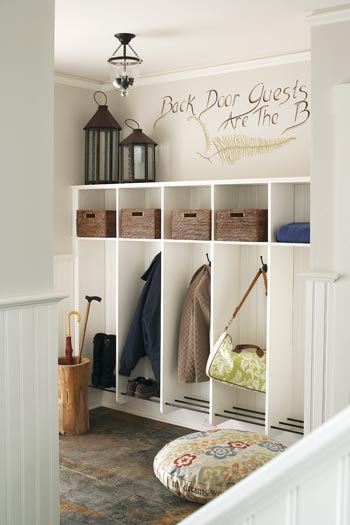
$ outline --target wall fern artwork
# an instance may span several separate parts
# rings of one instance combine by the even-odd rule
[[[209,161],[218,155],[222,162],[231,165],[240,159],[262,154],[266,154],[278,149],[286,145],[293,140],[295,140],[295,137],[273,139],[256,137],[251,137],[243,135],[226,135],[211,137],[206,125],[202,120],[194,116],[189,116],[188,120],[195,120],[200,126],[203,132],[205,141],[205,147],[204,154],[197,153],[203,158]],[[215,151],[210,153],[214,146]]]

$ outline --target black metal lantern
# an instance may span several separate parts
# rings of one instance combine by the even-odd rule
[[[129,182],[155,182],[155,148],[157,145],[154,141],[145,135],[139,127],[139,124],[134,119],[127,119],[124,123],[134,131],[120,143],[120,182],[124,183]],[[133,128],[126,123],[130,121],[136,122],[137,128]]]
[[[120,131],[121,127],[108,110],[106,94],[98,90],[94,95],[94,100],[98,105],[98,109],[95,114],[84,128],[85,132],[85,184],[104,184],[117,183],[118,181]],[[96,99],[98,93],[105,96],[105,105],[99,105]]]

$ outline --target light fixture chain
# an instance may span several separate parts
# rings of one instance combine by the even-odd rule
[[[115,56],[120,48],[122,47],[122,44],[120,44],[113,53],[112,56]]]
[[[141,61],[142,61],[137,53],[133,48],[130,43],[128,45],[137,58]]]

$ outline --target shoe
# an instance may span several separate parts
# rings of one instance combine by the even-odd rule
[[[144,399],[148,399],[152,397],[159,397],[159,386],[157,382],[152,379],[147,380],[143,378],[144,380],[137,385],[135,393],[135,397]]]
[[[116,386],[116,378],[114,372],[116,364],[116,339],[115,335],[105,335],[103,351],[102,369],[101,374],[101,379],[100,386],[103,388],[111,388]]]
[[[106,334],[102,333],[96,333],[93,339],[93,363],[91,379],[91,384],[95,387],[100,387],[101,382],[102,366],[104,345]]]
[[[132,380],[128,380],[127,388],[126,390],[126,394],[129,396],[135,396],[135,392],[137,387],[140,382],[145,381],[145,378],[141,377],[137,377],[136,379]]]

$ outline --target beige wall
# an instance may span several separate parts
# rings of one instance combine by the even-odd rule
[[[83,129],[97,108],[93,98],[93,91],[85,89],[63,85],[56,83],[54,93],[54,219],[54,250],[55,254],[71,253],[72,204],[71,185],[84,184],[84,156],[85,146]]]
[[[285,129],[293,124],[302,122],[307,115],[303,103],[299,104],[297,121],[293,122],[297,108],[296,104],[305,98],[305,94],[298,89],[308,90],[308,103],[310,103],[310,62],[304,62],[285,65],[255,69],[227,74],[138,87],[127,99],[123,99],[115,92],[109,93],[111,111],[115,114],[126,135],[131,132],[124,125],[124,118],[135,118],[145,132],[158,143],[157,180],[188,180],[268,177],[309,176],[310,118],[305,124],[281,134]],[[262,153],[238,160],[233,164],[222,163],[218,155],[214,155],[210,162],[199,155],[205,153],[205,144],[204,135],[199,123],[192,119],[188,120],[194,113],[197,117],[208,105],[213,107],[201,114],[201,122],[206,125],[210,138],[229,136],[232,141],[243,135],[250,137],[277,140],[295,137],[290,143],[267,154]],[[246,120],[230,121],[225,128],[219,126],[231,115],[234,116],[250,111]],[[269,102],[262,101],[257,105],[263,83],[265,100],[270,99],[270,90],[276,99]],[[275,124],[267,117],[263,119],[265,111],[271,115],[278,114],[274,118]],[[206,156],[216,152],[215,148],[212,144]],[[164,117],[154,126],[155,121],[162,115],[162,108]],[[234,130],[231,122],[238,125]],[[288,92],[291,97],[286,102]]]
[[[49,290],[52,285],[52,187],[53,110],[54,6],[53,1],[33,0],[33,2],[3,2],[1,6],[0,26],[1,38],[0,54],[1,72],[1,127],[0,142],[1,159],[0,220],[1,242],[0,275],[0,294],[5,296],[30,293]]]
[[[305,98],[304,89],[309,93],[306,101],[310,102],[309,62],[249,70],[241,72],[139,87],[125,100],[115,91],[107,92],[109,109],[123,128],[121,138],[132,132],[125,124],[125,119],[130,118],[136,119],[145,133],[157,142],[157,180],[186,180],[304,176],[309,176],[310,118],[306,123],[284,133],[285,129],[293,124],[302,122],[308,112],[302,112],[304,104],[299,105],[298,119],[294,120],[297,104]],[[83,128],[97,108],[91,90],[55,84],[55,135],[54,164],[55,180],[54,184],[55,206],[55,253],[71,253],[71,185],[84,183],[84,135]],[[210,162],[199,155],[205,153],[205,139],[200,123],[187,119],[195,113],[197,117],[207,105],[211,106],[216,97],[215,89],[218,95],[218,102],[200,116],[211,138],[229,136],[231,140],[242,140],[242,135],[255,138],[271,140],[282,140],[289,137],[294,138],[289,143],[267,153],[262,153],[263,147],[252,156],[239,159],[231,165],[221,161],[218,155],[214,155]],[[235,115],[254,109],[247,119],[238,121],[235,130],[230,123],[225,129],[218,130],[220,124],[228,118],[231,112]],[[263,84],[265,100],[271,97],[272,101],[257,103]],[[267,117],[263,119],[265,109],[271,116],[277,114],[274,125]],[[206,156],[216,152],[212,143]],[[163,116],[154,127],[155,120],[161,116],[163,104]]]

